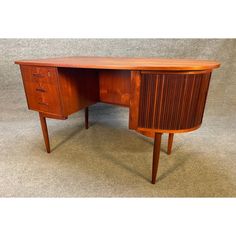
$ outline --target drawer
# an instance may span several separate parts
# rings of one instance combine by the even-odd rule
[[[39,83],[45,83],[56,84],[57,82],[57,70],[56,68],[46,67],[27,66],[23,66],[22,71],[23,69],[23,74],[24,80],[31,82]]]
[[[28,105],[29,109],[35,110],[37,111],[46,112],[59,115],[62,114],[61,104],[60,99],[58,88],[59,87],[55,84],[48,83],[42,82],[34,82],[25,80],[24,82],[25,92],[27,97]]]

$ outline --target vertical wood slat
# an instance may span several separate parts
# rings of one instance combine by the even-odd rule
[[[140,94],[141,76],[141,75],[140,71],[131,71],[131,77],[130,94],[130,98],[129,117],[129,129],[137,129],[138,127],[139,110]],[[145,107],[141,108],[144,109],[144,108]]]
[[[207,75],[206,73],[204,77],[204,78],[201,82],[200,88],[200,92],[198,101],[197,108],[199,111],[197,115],[197,121],[198,119],[201,123],[202,121],[204,112],[206,103],[207,96],[209,87],[211,74]]]
[[[140,102],[138,116],[138,128],[144,128],[166,130],[173,130],[190,129],[200,125],[202,121],[211,74],[210,72],[202,73],[185,73],[173,74],[152,72],[154,73],[145,73],[141,75]]]

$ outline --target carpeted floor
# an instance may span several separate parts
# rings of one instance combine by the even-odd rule
[[[235,81],[236,71],[236,40],[215,40],[181,39],[177,40],[137,39],[109,39],[80,40],[52,39],[1,39],[0,44],[0,55],[4,55],[0,61],[0,83],[1,87],[0,98],[0,197],[236,197],[236,85]],[[104,104],[98,104],[90,108],[90,126],[89,130],[84,130],[84,115],[82,111],[71,116],[66,121],[48,120],[48,125],[52,150],[51,154],[46,154],[37,112],[27,110],[25,97],[18,66],[14,65],[12,61],[23,58],[49,57],[75,54],[79,55],[148,56],[190,58],[206,58],[218,60],[222,63],[221,68],[213,73],[202,127],[198,130],[191,133],[177,134],[174,138],[173,151],[170,157],[166,153],[168,135],[163,136],[157,182],[155,186],[150,183],[153,145],[153,140],[128,129],[128,109]]]
[[[167,135],[163,136],[162,148],[157,185],[150,184],[153,140],[127,129],[128,121],[128,109],[109,105],[100,104],[90,107],[90,129],[84,130],[84,111],[75,114],[65,121],[48,120],[52,151],[51,155],[46,153],[39,124],[37,113],[28,111],[24,103],[18,103],[23,99],[23,93],[16,96],[7,91],[8,98],[15,104],[14,109],[10,107],[0,107],[4,111],[2,115],[9,120],[1,123],[0,129],[1,135],[0,140],[1,144],[0,155],[0,197],[115,197],[121,196],[154,197],[160,196],[185,197],[236,196],[236,176],[235,147],[236,133],[227,128],[233,121],[233,117],[228,117],[228,120],[220,119],[215,120],[208,116],[200,130],[191,133],[181,134],[175,136],[172,156],[166,155]]]

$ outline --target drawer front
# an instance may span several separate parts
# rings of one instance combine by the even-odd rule
[[[57,84],[57,70],[56,68],[44,67],[26,66],[25,65],[23,70],[24,70],[26,75],[24,78],[26,81],[38,83],[44,83]]]
[[[30,109],[42,112],[49,113],[57,115],[62,115],[62,110],[61,103],[57,79],[56,68],[33,67],[25,66],[21,68],[24,85],[26,95],[29,109]]]

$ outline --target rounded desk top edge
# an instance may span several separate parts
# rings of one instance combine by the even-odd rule
[[[121,57],[91,57],[85,56],[83,57],[67,57],[49,58],[41,59],[23,60],[15,61],[15,64],[33,66],[63,67],[70,68],[98,69],[105,69],[128,70],[145,70],[149,71],[153,70],[174,71],[195,71],[212,70],[220,67],[220,63],[216,61],[208,60],[181,59],[152,58],[150,57],[143,58]]]

